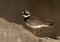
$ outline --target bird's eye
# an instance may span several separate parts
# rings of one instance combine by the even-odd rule
[[[25,14],[22,15],[29,15],[25,13]]]
[[[27,13],[23,13],[23,15],[29,15]]]
[[[26,14],[24,15],[29,15],[27,14]]]

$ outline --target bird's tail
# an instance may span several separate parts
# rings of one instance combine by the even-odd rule
[[[52,26],[54,25],[54,22],[44,22],[45,25]]]

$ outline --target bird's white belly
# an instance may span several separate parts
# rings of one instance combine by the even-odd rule
[[[27,22],[26,25],[34,29],[45,27],[50,27],[46,25],[37,25],[35,26],[29,25]]]

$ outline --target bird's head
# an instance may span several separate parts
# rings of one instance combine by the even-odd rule
[[[22,13],[22,15],[25,19],[26,18],[30,16],[30,12],[28,10],[24,10]]]

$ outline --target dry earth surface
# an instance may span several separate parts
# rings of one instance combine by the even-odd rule
[[[57,40],[53,39],[52,39],[48,37],[39,38],[34,35],[23,27],[22,25],[14,23],[9,22],[3,18],[0,17],[0,42],[60,42],[60,39]],[[59,38],[59,37],[58,36],[58,38]]]

